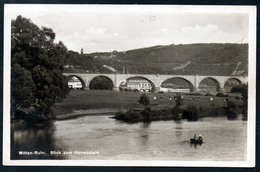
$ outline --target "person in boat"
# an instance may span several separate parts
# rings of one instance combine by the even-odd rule
[[[203,140],[201,135],[199,135],[198,140],[201,141]]]
[[[194,136],[194,140],[197,140],[198,138],[196,134]]]
[[[190,139],[190,143],[197,144],[202,144],[203,143],[203,139],[201,135],[198,136],[198,138],[196,134],[193,136],[195,137]]]

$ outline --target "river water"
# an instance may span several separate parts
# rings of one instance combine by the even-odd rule
[[[147,123],[126,124],[115,120],[106,115],[85,116],[75,119],[60,121],[56,121],[55,126],[49,129],[33,130],[12,127],[12,159],[54,159],[83,160],[187,160],[196,161],[200,160],[219,161],[242,161],[246,159],[247,122],[241,119],[233,120],[228,120],[224,117],[212,118],[204,118],[198,122],[178,121],[158,121]],[[205,142],[201,145],[196,145],[190,144],[189,139],[195,134],[201,134]]]

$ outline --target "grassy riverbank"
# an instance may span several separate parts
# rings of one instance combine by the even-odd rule
[[[54,112],[58,119],[68,119],[72,117],[80,116],[90,114],[111,113],[119,111],[125,111],[133,109],[136,110],[142,110],[143,106],[139,104],[138,100],[139,100],[141,93],[127,92],[121,92],[102,90],[71,90],[64,101],[55,105]],[[219,110],[226,106],[225,97],[214,97],[214,107],[210,100],[211,96],[195,95],[184,95],[183,106],[181,107],[185,108],[190,105],[194,105],[198,108],[206,109],[210,109],[214,108]],[[152,110],[157,110],[171,108],[175,107],[175,102],[173,98],[176,95],[173,93],[168,93],[164,94],[156,93],[147,93],[147,95],[150,99],[150,106]],[[238,106],[242,105],[242,100],[238,99],[234,97],[227,98]],[[211,116],[213,112],[207,110],[204,114],[206,116]],[[157,100],[153,100],[156,95]],[[201,98],[198,100],[196,100],[197,97]],[[172,99],[168,100],[170,96]],[[208,113],[208,115],[205,114]]]

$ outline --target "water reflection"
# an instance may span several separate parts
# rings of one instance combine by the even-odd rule
[[[143,122],[142,124],[142,128],[149,128],[150,124],[151,126],[151,121],[147,121],[149,122]]]
[[[182,122],[180,121],[176,122],[178,121],[175,121],[176,125],[175,130],[175,134],[177,138],[180,138],[182,135]]]
[[[182,136],[182,131],[181,130],[177,130],[176,128],[175,134],[176,132],[176,137],[179,138]]]
[[[198,147],[202,146],[202,143],[197,144],[191,143],[190,142],[190,147],[193,148],[198,149]]]
[[[58,150],[62,152],[62,147],[61,143],[57,143],[57,142],[54,135],[56,128],[54,127],[37,129],[31,128],[27,128],[22,126],[18,126],[12,125],[11,128],[11,159],[63,159],[67,158],[62,155],[51,155],[50,152],[52,151],[56,151]]]
[[[227,110],[226,114],[227,112],[227,119],[230,120],[236,120],[238,116],[237,117],[237,113],[233,112],[235,111]]]
[[[151,123],[152,122],[149,121],[141,123],[141,128],[140,132],[141,142],[142,147],[144,148],[148,145],[149,137],[149,132],[148,130],[151,124]]]

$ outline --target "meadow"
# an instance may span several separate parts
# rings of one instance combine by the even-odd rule
[[[68,114],[72,115],[76,111],[97,110],[108,112],[110,108],[110,112],[124,111],[131,110],[142,110],[144,105],[140,105],[138,101],[142,92],[123,92],[104,90],[71,90],[67,96],[62,102],[55,105],[54,112],[56,116],[68,115]],[[242,106],[243,102],[242,100],[237,98],[235,95],[227,97],[221,97],[201,95],[189,94],[183,94],[183,103],[182,108],[185,108],[190,105],[193,105],[201,109],[214,109],[217,111],[222,111],[227,104],[226,99],[233,102],[238,106]],[[150,106],[152,110],[157,110],[171,108],[175,107],[175,102],[174,98],[176,95],[176,93],[144,93],[149,97],[150,101]],[[239,107],[238,109],[238,113],[241,113]],[[212,114],[207,114],[210,116]],[[213,100],[209,99],[213,98]],[[156,99],[153,98],[156,97]]]

